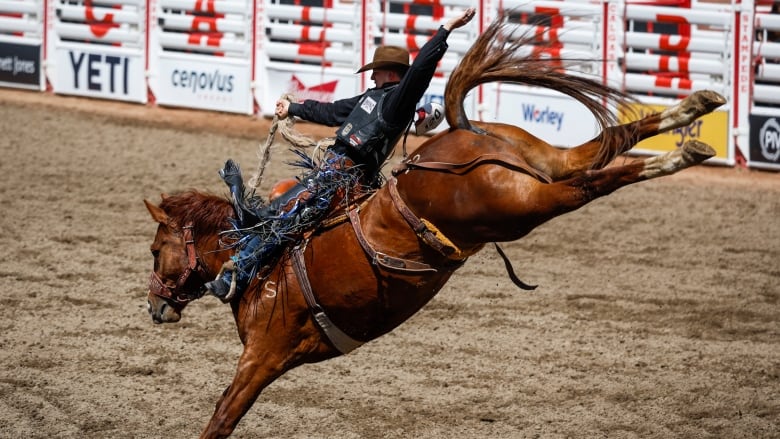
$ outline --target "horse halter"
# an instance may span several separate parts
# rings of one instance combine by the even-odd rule
[[[191,301],[202,297],[205,293],[205,285],[193,294],[184,291],[184,287],[194,270],[203,279],[208,279],[209,275],[207,271],[200,262],[200,259],[196,252],[193,230],[193,226],[189,221],[182,229],[188,263],[187,267],[184,271],[178,278],[175,286],[171,287],[167,286],[153,269],[149,281],[149,291],[153,294],[181,305],[185,305]]]

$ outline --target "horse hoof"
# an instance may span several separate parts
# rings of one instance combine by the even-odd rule
[[[716,92],[711,90],[700,90],[689,96],[690,101],[692,106],[704,108],[703,109],[700,114],[706,114],[725,104],[726,100],[723,96]]]
[[[709,145],[697,140],[690,140],[683,145],[682,150],[687,162],[692,163],[700,163],[716,155],[716,151]]]

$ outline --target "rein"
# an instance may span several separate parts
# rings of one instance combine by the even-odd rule
[[[196,249],[193,230],[193,224],[189,222],[181,228],[183,232],[182,236],[185,246],[188,263],[187,267],[177,280],[175,286],[171,287],[165,284],[157,273],[153,270],[150,277],[149,284],[149,289],[152,294],[174,302],[181,305],[184,305],[191,301],[201,297],[206,293],[203,287],[193,295],[183,290],[190,276],[194,271],[203,279],[209,279],[209,273],[201,263]]]

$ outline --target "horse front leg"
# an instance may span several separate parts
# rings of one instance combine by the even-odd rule
[[[201,439],[212,438],[225,438],[231,435],[240,420],[254,403],[262,391],[266,387],[293,366],[288,366],[288,362],[278,360],[266,352],[259,356],[254,349],[246,347],[239,361],[236,373],[231,383],[219,399],[214,413],[200,436]]]
[[[265,297],[267,301],[264,311],[259,314],[270,320],[250,318],[257,310],[252,300],[247,300],[250,314],[238,313],[245,325],[239,325],[244,345],[244,349],[238,363],[235,375],[231,383],[220,397],[213,414],[200,436],[201,439],[222,438],[230,436],[243,416],[247,413],[264,389],[286,372],[304,363],[321,361],[340,354],[324,340],[301,296],[299,301],[286,301],[284,307],[286,311],[283,316],[278,310],[273,310],[273,298]],[[246,296],[250,297],[258,291],[250,291]]]

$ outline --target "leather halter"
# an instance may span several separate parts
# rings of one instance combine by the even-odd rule
[[[184,243],[188,261],[187,267],[177,280],[175,286],[171,287],[165,284],[157,273],[153,270],[150,277],[149,284],[149,289],[152,294],[174,302],[181,305],[185,305],[191,301],[202,297],[205,293],[205,288],[201,286],[200,290],[192,294],[184,291],[184,287],[194,270],[204,280],[209,278],[209,273],[201,263],[196,250],[193,231],[193,224],[189,222],[182,227]]]

